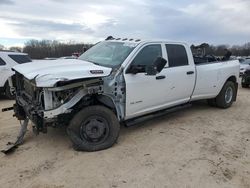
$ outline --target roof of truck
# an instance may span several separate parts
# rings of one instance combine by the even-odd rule
[[[149,42],[153,43],[151,42],[159,43],[157,42],[161,43],[163,42],[167,43],[178,44],[183,44],[188,46],[188,44],[184,42],[178,42],[174,41],[176,42],[166,40],[158,39],[151,40],[141,39],[125,38],[113,38],[105,41],[121,42],[131,43],[135,44],[138,43],[136,44],[145,43],[151,43]]]

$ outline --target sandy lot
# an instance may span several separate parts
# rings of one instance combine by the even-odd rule
[[[218,188],[250,188],[250,89],[240,89],[237,102],[230,109],[224,110],[209,107],[204,102],[200,102],[185,110],[153,120],[144,123],[130,128],[122,128],[118,143],[112,148],[104,151],[92,153],[74,151],[64,129],[49,129],[48,134],[32,135],[31,126],[25,138],[25,144],[19,147],[16,152],[8,156],[0,153],[0,187],[31,187],[38,188],[42,187],[51,188],[77,187],[92,188],[98,187],[103,188],[129,187],[155,188]],[[19,125],[10,111],[6,113],[0,113],[0,148],[5,148],[6,143],[15,139],[19,129]],[[13,102],[0,98],[0,108],[10,106]]]

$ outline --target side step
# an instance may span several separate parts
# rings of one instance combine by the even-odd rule
[[[159,111],[158,112],[152,113],[148,115],[140,116],[142,117],[132,119],[125,121],[125,126],[129,127],[145,121],[153,119],[157,117],[158,117],[171,113],[178,111],[182,109],[188,108],[192,106],[192,104],[190,103],[186,103],[188,104],[181,105],[174,107]]]

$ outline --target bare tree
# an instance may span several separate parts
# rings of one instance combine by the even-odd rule
[[[12,47],[9,49],[16,51],[22,51],[29,54],[33,59],[42,59],[48,57],[55,57],[70,56],[74,53],[80,53],[80,54],[84,52],[88,49],[93,46],[92,44],[80,43],[68,42],[70,43],[62,43],[55,40],[30,40],[25,43],[25,45],[23,49],[22,49],[18,47]],[[198,46],[199,47],[204,48],[205,55],[206,54],[208,54],[217,56],[221,56],[225,55],[225,49],[229,49],[235,57],[236,56],[250,56],[250,42],[247,43],[243,45],[235,45],[231,46],[227,45],[210,45],[206,43],[204,43]],[[197,46],[192,45],[191,47],[193,51],[197,50]],[[0,45],[0,49],[4,49],[4,45]]]
[[[12,46],[14,47],[10,47],[9,50],[17,52],[22,52],[22,48],[17,46]]]
[[[23,51],[24,52],[29,54],[31,58],[36,59],[42,59],[48,57],[55,57],[70,56],[74,53],[83,53],[85,48],[86,49],[91,48],[92,44],[76,43],[71,43],[73,42],[67,43],[61,43],[57,41],[53,40],[54,41],[48,40],[40,40],[42,41],[35,40],[31,40],[27,42],[26,41]]]

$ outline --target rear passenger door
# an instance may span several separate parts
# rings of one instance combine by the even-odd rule
[[[167,53],[168,61],[168,66],[165,71],[166,71],[166,80],[169,86],[169,90],[165,94],[166,99],[169,106],[174,106],[176,105],[185,103],[189,101],[194,89],[195,83],[195,66],[192,62],[192,58],[187,52],[189,47],[181,44],[165,44],[164,46]]]

